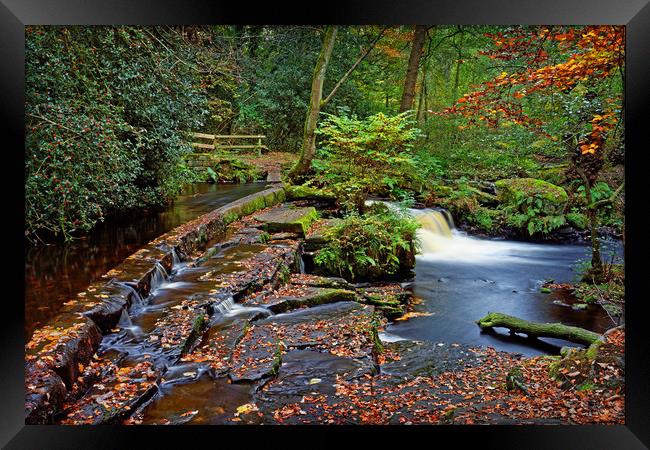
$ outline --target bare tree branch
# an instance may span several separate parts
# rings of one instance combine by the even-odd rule
[[[372,42],[369,47],[355,62],[351,67],[343,76],[337,83],[329,94],[325,99],[321,101],[321,108],[325,106],[330,100],[336,92],[349,76],[356,68],[367,56],[374,47],[375,45],[383,35],[387,28],[386,26]]]

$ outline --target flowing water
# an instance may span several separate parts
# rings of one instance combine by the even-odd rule
[[[55,315],[60,309],[63,303],[74,297],[107,272],[148,242],[176,227],[214,209],[245,196],[263,190],[266,183],[255,183],[239,185],[217,185],[205,183],[189,185],[179,198],[170,206],[162,210],[127,215],[111,218],[100,224],[88,235],[69,244],[27,245],[25,253],[25,336],[28,340],[34,329]],[[159,271],[157,283],[161,281],[164,274]]]
[[[499,333],[481,333],[474,321],[493,310],[535,321],[557,321],[601,332],[612,325],[603,309],[592,305],[586,310],[575,310],[570,307],[571,300],[539,292],[540,283],[550,278],[559,283],[571,281],[575,275],[574,262],[589,256],[589,248],[583,245],[553,245],[473,238],[455,229],[451,215],[445,210],[410,210],[423,226],[417,231],[422,251],[417,257],[416,277],[409,283],[417,302],[414,309],[422,315],[389,324],[379,337],[386,342],[407,339],[432,341],[444,345],[459,343],[492,346],[500,350],[516,351],[529,355],[557,352],[566,342],[555,340],[532,341]],[[196,264],[181,261],[176,257],[170,274],[161,266],[157,268],[150,294],[143,299],[133,290],[133,305],[128,313],[124,312],[115,330],[104,337],[98,353],[126,368],[146,359],[165,369],[158,391],[143,413],[142,423],[205,424],[220,423],[237,408],[252,401],[254,385],[250,383],[231,384],[224,378],[218,378],[201,362],[177,362],[177,356],[151,344],[149,338],[158,321],[185,299],[215,291],[218,283],[205,276],[208,272],[225,274],[242,271],[246,259],[267,247],[261,244],[241,244],[234,246],[216,246],[213,254]],[[235,302],[232,296],[224,295],[214,307],[207,329],[198,346],[208,344],[213,337],[251,321],[272,315],[266,308],[244,306]],[[301,351],[285,357],[306,370],[324,362],[320,353]],[[239,191],[239,197],[251,193]],[[561,299],[565,306],[556,304]]]
[[[570,343],[554,339],[543,339],[535,341],[508,335],[506,329],[498,329],[491,333],[482,333],[474,322],[490,312],[500,312],[537,322],[559,322],[601,332],[615,325],[605,311],[595,304],[584,310],[571,309],[572,300],[559,293],[545,294],[540,292],[540,284],[551,278],[556,284],[574,281],[577,276],[577,261],[590,259],[590,249],[587,245],[564,244],[540,244],[507,240],[474,238],[456,229],[448,212],[441,210],[409,210],[423,224],[418,233],[422,251],[416,256],[415,279],[410,285],[417,303],[414,311],[425,314],[406,321],[398,321],[388,326],[384,338],[388,340],[404,339],[425,340],[442,343],[461,343],[492,346],[499,350],[519,352],[528,355],[559,352],[559,347]],[[604,242],[605,255],[609,252],[623,253],[619,242]]]

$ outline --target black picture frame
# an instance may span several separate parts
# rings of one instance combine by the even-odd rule
[[[357,432],[368,446],[373,440],[384,444],[389,436],[409,445],[416,438],[424,443],[462,448],[471,441],[481,448],[545,448],[634,449],[650,447],[650,368],[650,354],[646,330],[648,296],[644,283],[648,223],[647,204],[649,186],[644,159],[648,140],[645,136],[650,98],[650,0],[457,0],[441,2],[417,0],[329,1],[318,4],[174,1],[118,0],[87,1],[81,0],[0,0],[0,126],[6,127],[1,140],[4,164],[5,221],[13,225],[0,242],[16,244],[14,253],[5,252],[5,282],[3,308],[0,383],[0,443],[5,448],[132,448],[136,436],[153,446],[179,438],[189,445],[225,444],[225,436],[236,439],[243,445],[250,445],[252,439],[283,445],[302,444],[330,441],[344,443],[342,433]],[[324,24],[328,23],[345,24],[609,24],[626,25],[626,244],[626,424],[622,426],[505,426],[487,427],[465,426],[407,427],[228,427],[157,427],[99,427],[25,426],[24,421],[24,290],[19,281],[23,275],[19,254],[24,255],[22,246],[24,198],[23,155],[19,149],[24,147],[24,25],[127,25],[181,24]],[[441,437],[449,438],[453,444],[441,444]]]

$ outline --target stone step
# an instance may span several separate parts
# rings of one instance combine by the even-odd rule
[[[336,356],[372,360],[373,342],[373,316],[374,308],[354,302],[339,302],[269,317],[254,324],[235,349],[232,356],[230,378],[233,382],[254,381],[276,374],[282,361],[282,356],[287,350],[309,348],[327,352]]]
[[[312,287],[308,286],[288,285],[276,291],[264,291],[248,297],[242,300],[242,303],[247,306],[255,306],[267,308],[274,313],[283,313],[294,309],[306,307],[313,307],[319,305],[341,301],[355,301],[357,297],[354,291],[342,289]]]
[[[297,233],[301,236],[305,236],[311,225],[318,217],[317,210],[313,207],[306,207],[292,208],[288,206],[280,206],[264,212],[254,215],[254,219],[264,224],[266,230],[270,232],[286,232]]]

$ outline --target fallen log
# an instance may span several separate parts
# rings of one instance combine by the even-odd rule
[[[559,323],[539,323],[531,322],[512,316],[500,313],[493,312],[488,314],[484,317],[476,322],[482,330],[498,327],[508,328],[511,333],[523,333],[531,338],[544,337],[561,339],[586,345],[590,345],[599,340],[602,336],[597,333],[578,327],[569,326]]]

